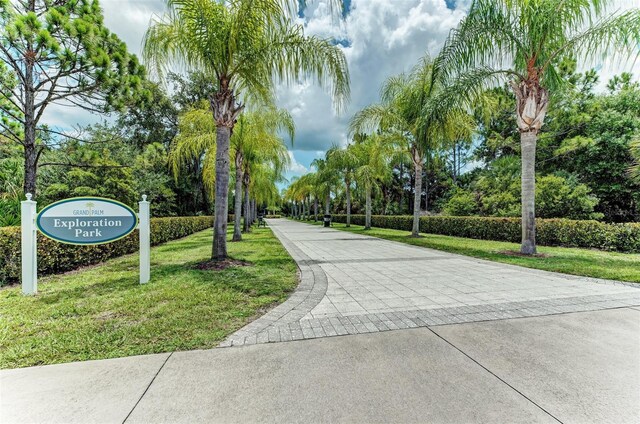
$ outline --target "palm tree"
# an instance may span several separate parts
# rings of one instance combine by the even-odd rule
[[[287,112],[270,106],[266,106],[246,113],[240,116],[230,140],[230,145],[235,161],[235,216],[233,241],[241,241],[241,220],[243,182],[245,186],[245,226],[249,225],[249,195],[249,185],[251,181],[251,169],[259,164],[266,165],[273,169],[274,178],[278,179],[289,162],[288,152],[283,139],[277,133],[284,129],[293,140],[294,132],[293,120]],[[202,159],[203,166],[202,173],[203,183],[208,192],[213,194],[216,186],[216,171],[213,159],[216,155],[216,145],[215,141],[216,125],[211,115],[204,105],[191,110],[179,116],[178,131],[172,143],[170,151],[170,163],[176,177],[192,159]]]
[[[310,198],[313,191],[313,174],[305,174],[295,181],[294,186],[295,199],[301,203],[302,213],[301,220],[309,219],[311,214],[310,209]]]
[[[389,154],[387,146],[381,142],[381,137],[373,135],[369,137],[353,146],[354,153],[358,160],[357,168],[355,170],[355,175],[358,182],[364,186],[365,192],[365,230],[369,230],[371,227],[372,203],[371,198],[372,190],[379,185],[377,184],[389,175],[388,158]]]
[[[282,173],[277,167],[264,163],[256,164],[252,172],[252,177],[250,191],[254,199],[256,205],[259,205],[261,210],[277,204],[280,200],[280,195],[276,183],[285,181],[284,180]],[[287,154],[287,159],[289,158]]]
[[[348,145],[347,147],[342,149],[334,145],[326,154],[328,167],[341,176],[344,182],[345,187],[346,207],[346,226],[350,228],[351,212],[351,185],[353,181],[355,169],[358,165],[358,158],[354,150],[353,145]]]
[[[230,144],[232,149],[235,153],[235,216],[233,241],[241,240],[240,218],[242,207],[242,188],[244,184],[245,215],[244,231],[248,232],[253,219],[251,212],[249,195],[253,168],[257,166],[268,164],[273,168],[274,176],[281,177],[285,167],[289,164],[290,160],[284,141],[278,135],[278,131],[286,131],[292,141],[294,136],[294,121],[287,111],[270,106],[240,116],[236,129],[231,137]]]
[[[229,174],[230,167],[229,140],[237,120],[244,107],[239,101],[239,90],[245,92],[245,99],[255,98],[270,104],[274,96],[274,86],[277,81],[291,83],[312,75],[319,84],[330,89],[337,109],[343,106],[349,95],[349,78],[345,56],[339,48],[327,40],[305,35],[302,25],[295,24],[291,16],[295,9],[293,1],[285,1],[290,7],[283,7],[281,0],[167,0],[169,11],[162,17],[154,20],[143,39],[143,54],[146,62],[153,65],[159,74],[169,64],[179,64],[191,69],[203,71],[215,78],[218,91],[209,94],[209,102],[216,126],[215,191],[215,216],[212,260],[221,260],[227,257],[226,241]]]
[[[302,220],[303,220],[310,215],[308,204],[308,199],[312,191],[311,178],[310,180],[312,174],[307,174],[298,178],[294,178],[287,190],[286,195],[287,199],[293,202],[294,208],[294,215]],[[297,206],[299,202],[301,209],[299,212]]]
[[[469,136],[470,128],[469,124],[459,125],[460,122],[468,122],[467,114],[459,107],[450,106],[445,112],[438,109],[440,100],[436,101],[445,91],[455,105],[456,94],[445,90],[440,81],[434,78],[432,60],[425,55],[409,74],[402,74],[388,78],[382,86],[380,103],[368,106],[355,114],[350,123],[350,133],[371,133],[379,130],[385,135],[385,139],[404,147],[410,155],[413,165],[415,178],[414,193],[414,206],[412,236],[419,237],[419,222],[424,161],[429,152],[440,142]]]
[[[555,0],[474,0],[468,14],[450,34],[435,64],[434,72],[438,78],[456,80],[450,85],[467,97],[474,95],[490,80],[507,78],[516,98],[516,119],[521,138],[522,226],[522,238],[521,253],[536,254],[535,229],[535,161],[537,137],[548,110],[550,95],[563,83],[557,68],[564,57],[575,57],[590,60],[602,58],[607,55],[625,57],[635,56],[640,42],[640,8],[625,12],[609,14],[607,8],[614,3],[610,0],[583,0],[577,1]]]
[[[311,164],[316,170],[315,187],[321,198],[324,197],[324,214],[330,214],[331,198],[331,193],[338,183],[336,173],[329,167],[327,159],[318,158],[313,160]]]

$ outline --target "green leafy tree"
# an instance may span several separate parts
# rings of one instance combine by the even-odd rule
[[[482,172],[475,184],[475,188],[478,192],[478,198],[480,198],[482,214],[493,216],[517,216],[521,212],[519,203],[520,181],[520,164],[517,156],[504,156],[491,163],[487,169]]]
[[[522,240],[521,253],[532,254],[536,253],[535,232],[535,171],[537,139],[549,107],[550,96],[563,82],[558,68],[563,58],[569,56],[592,59],[614,54],[622,58],[636,56],[640,37],[640,9],[634,9],[626,12],[609,14],[607,8],[613,2],[604,0],[567,1],[561,0],[474,0],[467,16],[451,33],[435,65],[435,73],[459,82],[450,85],[468,88],[459,91],[467,96],[476,94],[487,80],[499,76],[507,77],[516,99],[516,119],[520,137],[522,172]]]
[[[478,204],[476,199],[474,193],[469,190],[457,187],[456,187],[453,194],[447,202],[443,209],[444,215],[457,216],[468,216],[476,214],[478,211]]]
[[[45,111],[51,104],[65,104],[101,112],[114,108],[122,108],[132,100],[147,97],[143,86],[144,70],[135,57],[127,52],[126,45],[104,26],[102,11],[97,0],[61,0],[53,2],[43,0],[21,1],[0,0],[0,61],[16,76],[17,84],[7,84],[5,78],[0,78],[0,96],[13,107],[2,111],[2,116],[20,124],[20,131],[3,119],[0,123],[6,137],[24,148],[24,191],[36,195],[36,176],[39,159],[46,146],[38,138],[46,140],[50,137],[37,135],[51,130],[39,124]]]
[[[42,187],[39,203],[45,204],[68,197],[83,196],[96,196],[112,198],[132,206],[140,199],[136,186],[131,159],[136,153],[110,126],[97,124],[86,129],[86,140],[81,140],[74,138],[65,140],[57,149],[46,152],[43,156],[41,166],[42,170],[39,174],[38,184]]]
[[[160,217],[176,215],[176,194],[172,186],[172,180],[169,174],[168,155],[166,147],[161,143],[152,143],[145,146],[141,152],[136,155],[134,164],[132,168],[132,172],[134,179],[134,189],[140,195],[145,194],[150,203],[151,215]]]
[[[629,174],[634,180],[640,184],[640,136],[631,143],[630,148],[630,153],[634,159],[634,163],[629,167]]]
[[[457,189],[444,208],[445,213],[453,215],[468,215],[476,213],[491,216],[503,216],[508,217],[521,215],[520,163],[516,156],[505,156],[492,162],[486,169],[481,171],[478,178],[472,183],[469,189]],[[576,177],[559,172],[557,174],[541,175],[536,176],[536,202],[538,206],[538,215],[542,218],[600,219],[604,216],[594,210],[599,201],[588,186],[579,182]]]
[[[144,85],[149,93],[149,102],[134,104],[117,117],[116,125],[126,137],[126,142],[140,148],[155,143],[160,143],[168,148],[177,130],[178,107],[159,84],[145,80]]]
[[[289,194],[290,198],[297,204],[299,203],[301,209],[299,215],[300,219],[304,220],[310,218],[310,197],[313,191],[313,174],[306,174],[293,181],[290,187]]]
[[[565,178],[557,175],[548,175],[543,177],[538,177],[536,183],[536,202],[539,216],[546,218],[553,218],[560,217],[572,219],[601,219],[604,214],[594,212],[594,208],[598,204],[599,200],[591,194],[591,190],[585,184],[578,184],[575,179],[571,180]]]
[[[23,184],[22,179],[23,174],[22,172],[23,162],[21,158],[16,155],[11,156],[8,154],[0,160],[0,227],[7,226],[20,225],[20,202],[22,199],[22,188]]]
[[[276,80],[288,83],[313,75],[320,84],[330,88],[337,105],[343,105],[349,94],[349,79],[346,61],[342,51],[327,40],[305,35],[302,26],[294,23],[290,16],[295,7],[284,8],[279,0],[240,0],[229,2],[218,0],[168,0],[169,11],[161,18],[153,22],[144,39],[145,58],[159,69],[171,63],[180,63],[192,70],[201,70],[217,81],[216,91],[209,94],[209,100],[216,127],[216,161],[215,220],[212,259],[219,260],[227,257],[226,238],[230,163],[229,142],[234,126],[244,107],[238,100],[238,91],[243,90],[248,96],[271,104]]]

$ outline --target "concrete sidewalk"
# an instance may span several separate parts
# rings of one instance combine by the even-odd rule
[[[503,423],[507,422],[628,423],[640,421],[640,310],[628,308],[612,310],[486,322],[436,326],[398,331],[200,351],[183,352],[0,371],[0,423],[51,423],[266,422],[360,422]]]

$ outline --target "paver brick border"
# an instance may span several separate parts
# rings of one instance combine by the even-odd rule
[[[265,342],[275,339],[275,331],[285,324],[299,321],[316,306],[320,303],[326,293],[328,284],[327,276],[317,262],[313,260],[299,248],[280,230],[272,226],[271,229],[294,260],[299,268],[300,282],[292,295],[284,302],[249,324],[226,338],[218,347],[224,347]]]

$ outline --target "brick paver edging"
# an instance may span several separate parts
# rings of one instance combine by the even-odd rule
[[[226,338],[219,346],[223,347],[264,342],[268,341],[269,330],[277,326],[285,325],[299,321],[321,301],[327,290],[328,281],[325,273],[316,262],[312,260],[280,231],[275,227],[270,227],[285,248],[296,262],[300,273],[300,283],[292,295],[283,303],[271,310],[261,317]]]

